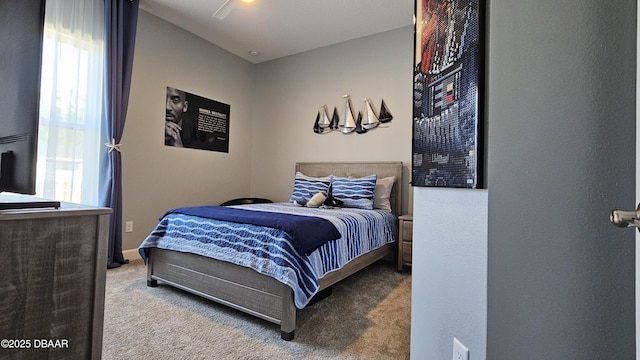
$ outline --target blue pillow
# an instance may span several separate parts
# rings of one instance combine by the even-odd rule
[[[359,178],[333,177],[332,184],[332,196],[344,202],[343,203],[342,207],[347,207],[365,209],[373,209],[374,201],[374,193],[377,179],[377,175],[374,174]]]
[[[299,202],[299,203],[308,201],[312,197],[319,192],[324,192],[325,196],[328,194],[328,190],[332,180],[332,176],[331,175],[324,177],[313,177],[307,176],[300,172],[296,172],[294,180],[294,185],[293,192],[289,201],[293,203],[295,201]]]

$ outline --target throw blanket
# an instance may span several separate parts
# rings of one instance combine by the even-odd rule
[[[181,214],[201,217],[224,221],[270,227],[284,231],[291,237],[294,248],[302,254],[309,254],[313,251],[329,241],[335,240],[340,238],[341,234],[331,222],[325,219],[316,217],[282,213],[277,213],[249,210],[237,208],[220,206],[198,206],[194,207],[186,207],[173,209],[166,212],[162,218],[169,214]]]

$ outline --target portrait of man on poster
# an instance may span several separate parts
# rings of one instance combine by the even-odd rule
[[[165,145],[179,147],[188,147],[193,140],[194,132],[194,121],[188,116],[189,103],[187,99],[186,92],[172,87],[167,87],[166,92],[166,104],[165,127]]]

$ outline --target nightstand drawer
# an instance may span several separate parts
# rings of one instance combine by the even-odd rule
[[[405,242],[407,241],[403,242],[402,251],[402,256],[403,262],[409,265],[411,265],[412,257],[412,243],[410,242]]]
[[[412,236],[413,222],[411,221],[402,221],[402,231],[401,229],[402,236],[402,240],[412,240]]]
[[[413,227],[413,219],[412,215],[403,215],[399,217],[399,228],[398,251],[397,253],[398,257],[398,271],[402,272],[403,268],[403,264],[404,265],[412,266],[412,249]]]

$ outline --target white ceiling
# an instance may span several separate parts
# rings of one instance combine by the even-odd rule
[[[140,8],[203,38],[208,41],[236,55],[254,63],[258,63],[357,38],[407,26],[413,24],[414,0],[257,0],[252,4],[246,4],[238,0],[228,0],[233,7],[232,11],[222,20],[212,17],[216,10],[224,4],[227,0],[140,0]],[[252,56],[248,53],[253,50],[260,52],[259,56]]]

